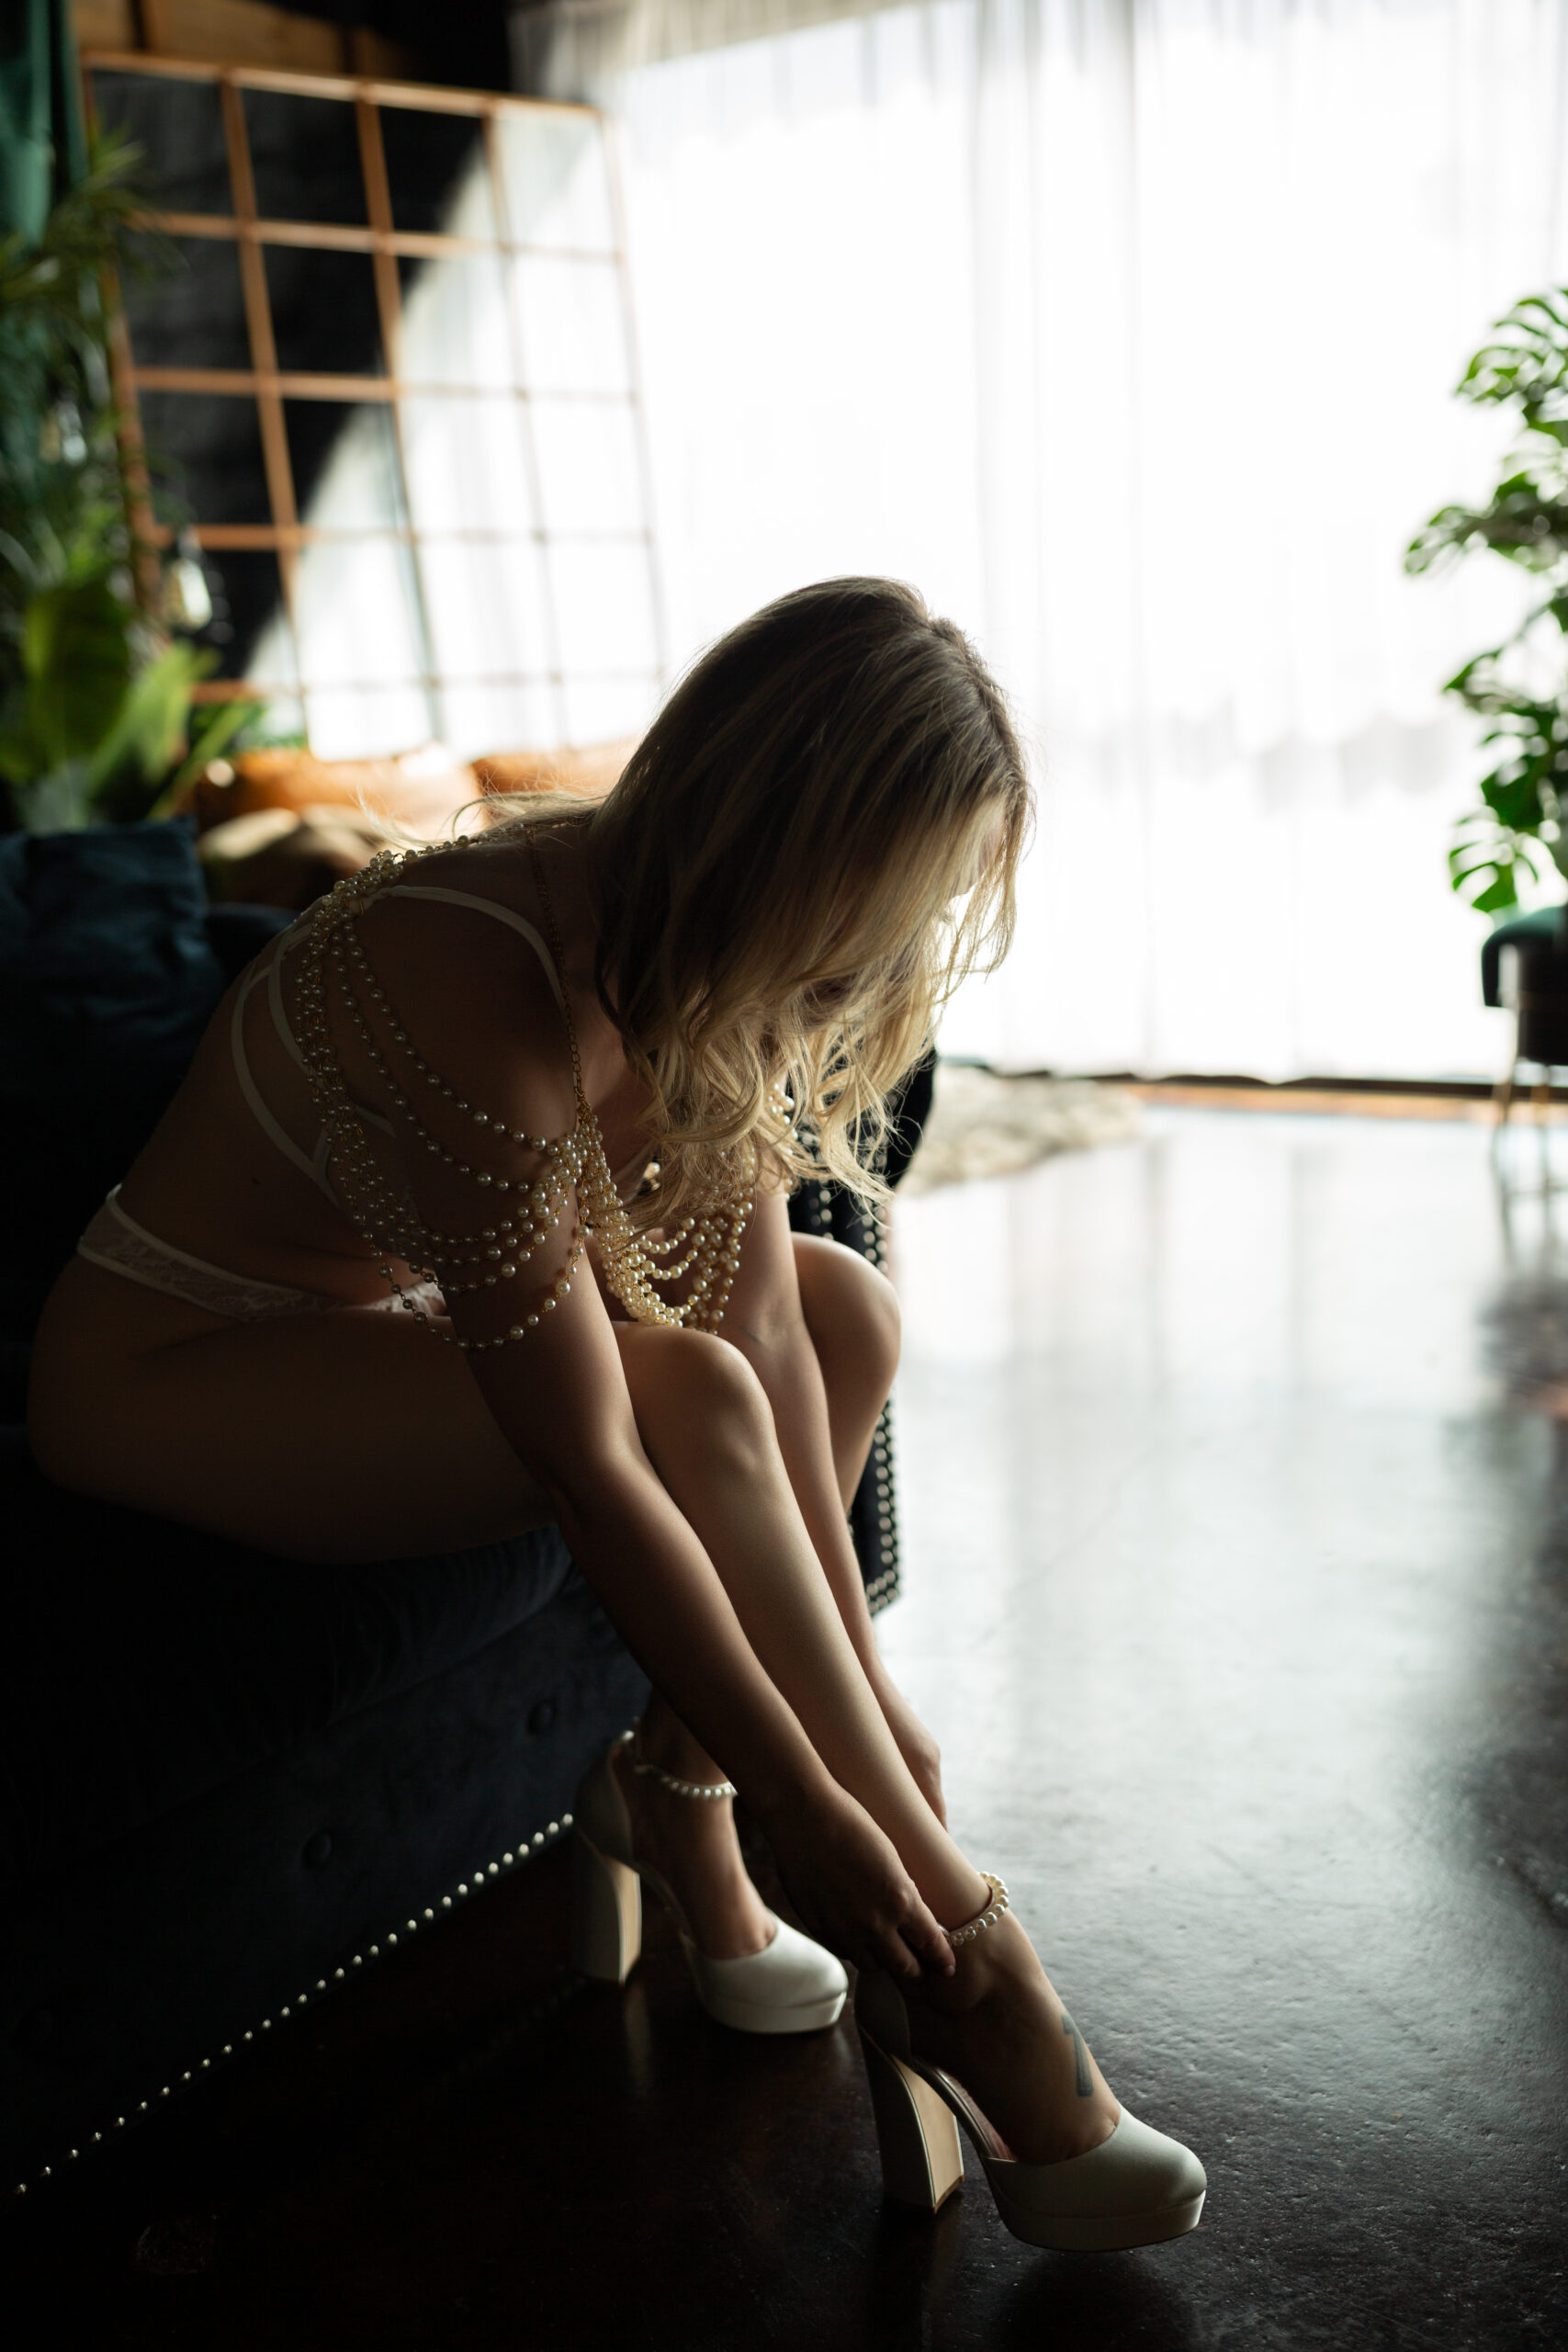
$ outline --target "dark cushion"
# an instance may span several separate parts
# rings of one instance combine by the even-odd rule
[[[107,1191],[123,1177],[165,1110],[224,988],[291,918],[266,907],[209,908],[191,826],[181,820],[168,824],[102,827],[73,834],[0,837],[0,1225],[17,1242],[0,1299],[0,1339],[28,1338],[47,1291]]]
[[[48,1093],[119,1079],[129,1061],[184,1069],[225,985],[223,970],[208,936],[206,895],[189,820],[165,823],[97,827],[66,834],[0,836],[0,1061],[7,1091]]]
[[[890,1124],[886,1159],[886,1175],[890,1187],[897,1188],[906,1175],[931,1111],[937,1055],[933,1046],[914,1069],[889,1102]]]
[[[29,1340],[47,1294],[107,1191],[122,1179],[163,1115],[184,1073],[179,1066],[128,1064],[118,1084],[85,1085],[77,1091],[15,1092],[0,1085],[0,1229],[15,1238],[15,1253],[0,1293],[0,1337],[11,1342]]]
[[[261,1762],[94,1855],[90,1864],[36,1880],[0,1935],[0,2183],[39,2178],[39,2170],[208,2070],[306,1996],[346,1974],[432,1913],[436,1918],[547,1838],[570,1809],[579,1776],[646,1702],[647,1684],[576,1573],[544,1609],[441,1674],[367,1705],[287,1753]]]
[[[7,1532],[0,1579],[0,1898],[113,1844],[269,1758],[303,1747],[324,1729],[445,1672],[538,1612],[559,1593],[570,1571],[570,1554],[554,1526],[494,1544],[428,1557],[339,1568],[291,1563],[164,1521],[70,1494],[46,1482],[33,1466],[19,1429],[0,1430],[0,1507]]]
[[[273,938],[295,920],[290,912],[271,907],[238,903],[209,907],[206,917],[207,938],[220,966],[225,986],[233,980]]]

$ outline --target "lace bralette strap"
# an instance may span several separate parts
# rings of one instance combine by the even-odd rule
[[[561,1010],[567,1031],[572,1066],[574,1091],[579,1120],[592,1115],[585,1095],[580,1050],[570,1003],[564,955],[551,896],[547,886],[533,828],[529,826],[524,836],[544,920],[547,938],[559,982]]]

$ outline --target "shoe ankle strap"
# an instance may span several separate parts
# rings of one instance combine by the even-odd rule
[[[630,1748],[626,1759],[632,1771],[640,1776],[653,1779],[670,1792],[691,1799],[718,1801],[737,1796],[737,1789],[728,1780],[711,1783],[687,1781],[669,1773],[642,1756],[636,1729],[624,1734],[621,1745]]]

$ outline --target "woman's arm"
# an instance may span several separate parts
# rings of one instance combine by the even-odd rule
[[[889,1835],[899,1821],[864,1809],[876,1801],[864,1775],[878,1709],[820,1585],[803,1529],[789,1536],[795,1508],[782,1463],[771,1495],[762,1455],[734,1454],[732,1428],[714,1427],[714,1476],[756,1505],[725,1528],[727,1577],[738,1570],[745,1623],[695,1529],[655,1472],[638,1434],[623,1366],[625,1347],[645,1360],[637,1392],[670,1381],[654,1425],[667,1427],[672,1392],[685,1430],[699,1426],[714,1375],[701,1366],[733,1356],[711,1337],[653,1331],[615,1334],[596,1287],[584,1273],[561,1306],[518,1345],[470,1354],[469,1363],[499,1427],[552,1499],[561,1530],[583,1574],[657,1687],[746,1794],[772,1842],[793,1899],[809,1927],[849,1958],[909,1975],[924,1965],[946,1973],[952,1958],[928,1902]],[[458,1328],[488,1337],[494,1309],[457,1301]],[[708,1488],[690,1497],[677,1480],[677,1492],[705,1532],[714,1515]]]
[[[864,1806],[866,1746],[854,1733],[853,1680],[835,1663],[805,1586],[792,1602],[790,1510],[758,1536],[775,1583],[767,1631],[794,1623],[806,1648],[759,1646],[705,1544],[656,1471],[644,1445],[626,1368],[628,1349],[640,1358],[639,1392],[664,1375],[663,1417],[671,1383],[701,1410],[706,1357],[730,1357],[716,1338],[656,1331],[617,1332],[586,1262],[561,1298],[557,1292],[570,1256],[574,1202],[538,1247],[506,1275],[449,1290],[446,1302],[468,1366],[501,1432],[547,1496],[579,1566],[648,1674],[756,1807],[803,1915],[851,1958],[903,1972],[952,1966],[942,1932],[888,1831]],[[437,1254],[465,1250],[451,1238],[493,1224],[500,1263],[505,1205],[548,1170],[549,1158],[509,1141],[507,1131],[564,1136],[574,1112],[554,1004],[527,962],[484,973],[416,963],[422,943],[383,939],[378,963],[390,1002],[420,1004],[408,1028],[432,1068],[450,1075],[407,1113],[389,1101],[403,1173],[425,1227],[446,1238]],[[457,1163],[470,1155],[509,1189],[481,1191]],[[743,1605],[751,1606],[753,1563],[742,1534]],[[362,1064],[355,1075],[373,1101],[375,1073]],[[826,1593],[819,1603],[843,1641]],[[474,1105],[488,1114],[476,1139]],[[796,1556],[811,1557],[802,1530]]]
[[[844,1624],[901,1751],[939,1818],[945,1821],[938,1746],[892,1680],[877,1648],[865,1589],[841,1498],[831,1447],[827,1399],[820,1365],[802,1309],[793,1238],[783,1194],[767,1193],[760,1198],[743,1244],[740,1263],[719,1333],[750,1361],[772,1405],[780,1450],[810,1537]]]
[[[405,1182],[425,1227],[447,1238],[498,1228],[493,1283],[446,1295],[453,1327],[498,1428],[548,1495],[579,1564],[642,1663],[727,1764],[766,1794],[801,1791],[821,1778],[822,1768],[793,1713],[757,1661],[715,1567],[655,1475],[638,1434],[617,1341],[588,1262],[581,1262],[564,1300],[551,1295],[569,1267],[575,1202],[530,1256],[499,1246],[502,1219],[550,1169],[548,1156],[514,1144],[506,1131],[566,1136],[577,1114],[563,1019],[536,955],[510,931],[467,911],[393,900],[376,907],[364,940],[387,1001],[373,1015],[378,1028],[405,1020],[414,1047],[446,1083],[422,1089],[408,1111],[389,1098],[346,1021],[334,1037],[354,1091],[390,1114]],[[456,1163],[470,1154],[508,1190],[483,1189]],[[531,1314],[539,1320],[521,1340],[491,1346]],[[517,1271],[503,1279],[498,1269],[511,1256]]]

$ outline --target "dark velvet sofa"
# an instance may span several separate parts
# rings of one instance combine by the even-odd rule
[[[7,2182],[26,2194],[412,1934],[424,1932],[561,1834],[581,1770],[638,1709],[647,1685],[551,1528],[478,1550],[346,1568],[308,1567],[54,1488],[31,1464],[21,1426],[28,1337],[44,1294],[88,1216],[157,1121],[226,982],[287,919],[266,909],[208,908],[188,830],[179,824],[0,842],[0,1212],[11,1248],[0,1325],[0,1462],[5,1528],[0,1659],[0,2150]],[[874,1606],[892,1597],[897,1568],[886,1428],[882,1429],[851,1518]],[[794,1222],[877,1255],[879,1236],[831,1186],[808,1184],[791,1204]],[[907,1101],[897,1159],[913,1148],[929,1081]]]

